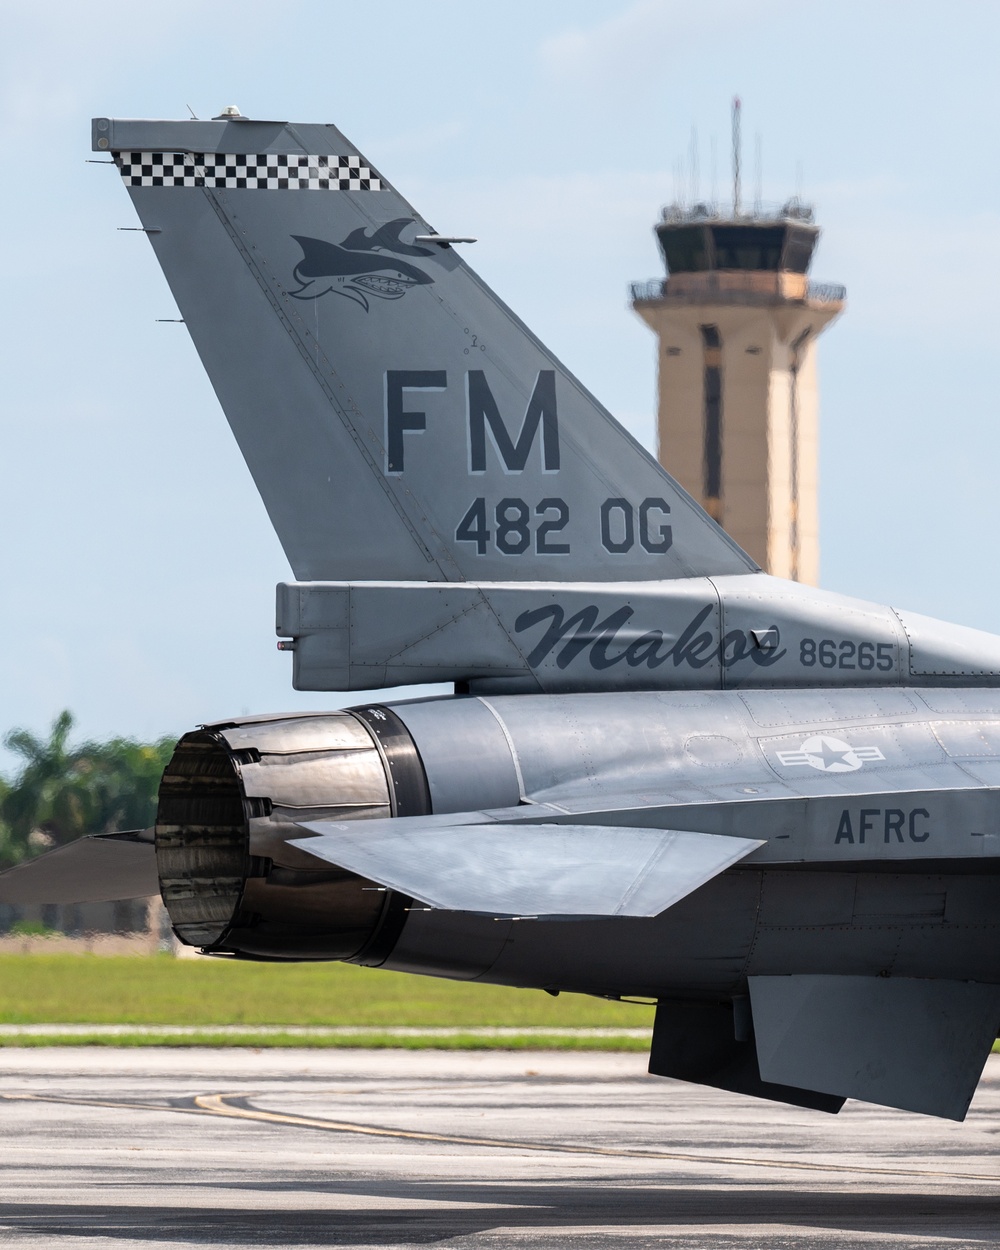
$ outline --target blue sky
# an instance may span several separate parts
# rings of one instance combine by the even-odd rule
[[[820,342],[822,578],[825,587],[1000,631],[995,545],[1000,526],[996,324],[1000,269],[1000,179],[996,159],[995,49],[1000,45],[1000,6],[991,2],[838,4],[563,0],[486,6],[442,0],[363,4],[326,0],[49,3],[33,7],[1,0],[0,125],[8,154],[0,214],[3,255],[2,414],[0,725],[42,727],[68,706],[86,735],[175,733],[217,716],[357,701],[290,691],[290,661],[273,647],[273,588],[289,569],[183,327],[155,321],[176,312],[144,236],[116,230],[135,221],[114,171],[88,163],[91,116],[209,116],[234,102],[248,115],[335,122],[442,232],[478,235],[468,259],[590,388],[647,444],[652,439],[655,383],[652,335],[626,307],[626,283],[660,271],[651,228],[661,205],[672,198],[696,127],[705,189],[715,136],[721,186],[726,183],[729,99],[742,95],[747,183],[753,185],[753,136],[762,134],[764,199],[784,199],[800,181],[825,230],[812,276],[847,284],[848,311]]]

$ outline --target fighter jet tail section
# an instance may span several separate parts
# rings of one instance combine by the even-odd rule
[[[170,122],[95,119],[94,149],[112,154],[299,581],[646,581],[754,571],[756,566],[552,355],[352,143],[331,126],[232,119]]]

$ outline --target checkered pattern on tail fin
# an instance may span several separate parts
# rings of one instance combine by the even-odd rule
[[[203,187],[213,189],[275,189],[377,191],[382,190],[382,183],[376,172],[358,156],[324,156],[275,153],[247,154],[122,151],[114,154],[126,187]]]

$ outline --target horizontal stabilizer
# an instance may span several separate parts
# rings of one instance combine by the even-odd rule
[[[818,975],[750,976],[749,987],[760,1076],[765,1080],[960,1121],[964,1119],[1000,1025],[1000,986],[965,982],[893,977]]]
[[[615,916],[648,917],[657,915],[761,845],[760,841],[675,830],[559,824],[480,824],[414,828],[409,821],[381,820],[352,823],[316,822],[303,825],[321,836],[291,843],[314,855],[440,909],[508,916]]]
[[[155,895],[159,889],[152,830],[88,836],[52,850],[35,859],[0,873],[0,903],[17,905],[40,903],[80,903],[118,901]]]

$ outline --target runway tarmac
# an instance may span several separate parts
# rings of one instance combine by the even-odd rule
[[[965,1125],[849,1103],[837,1117],[727,1095],[646,1075],[643,1055],[593,1053],[45,1048],[0,1050],[0,1246],[98,1250],[114,1247],[423,1247],[559,1250],[746,1247],[774,1250],[793,1248],[1000,1246],[1000,1058],[992,1059]]]

